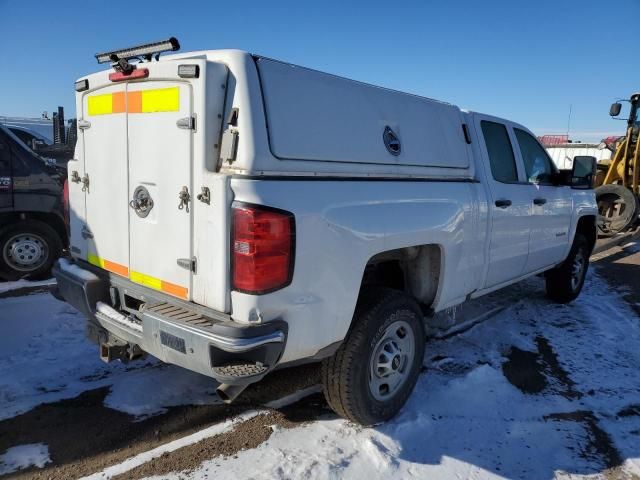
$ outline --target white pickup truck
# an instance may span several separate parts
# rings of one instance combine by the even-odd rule
[[[544,271],[548,297],[565,303],[578,297],[596,238],[596,204],[591,182],[595,162],[586,156],[575,162],[573,172],[559,172],[532,132],[519,124],[426,98],[385,89],[235,50],[212,50],[152,57],[153,45],[105,54],[114,68],[85,76],[76,82],[79,137],[75,157],[69,164],[72,260],[61,259],[54,268],[60,295],[89,318],[90,333],[105,360],[133,358],[146,352],[160,359],[217,379],[221,397],[230,402],[249,384],[260,380],[273,369],[320,360],[326,401],[338,414],[367,426],[389,419],[402,407],[417,381],[425,349],[425,331],[435,313]],[[147,58],[137,63],[127,62],[132,57]]]

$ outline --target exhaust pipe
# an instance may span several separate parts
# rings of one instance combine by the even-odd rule
[[[230,404],[246,389],[248,385],[236,385],[222,384],[217,388],[216,392],[221,400],[226,404]]]

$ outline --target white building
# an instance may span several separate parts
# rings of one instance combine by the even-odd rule
[[[575,156],[595,156],[598,162],[612,158],[613,152],[606,147],[604,143],[595,144],[591,143],[563,143],[565,144],[551,145],[546,147],[547,151],[556,165],[560,169],[571,169],[573,164],[573,160]]]

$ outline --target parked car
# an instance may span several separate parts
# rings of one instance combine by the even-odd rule
[[[5,128],[7,128],[13,133],[24,143],[30,148],[36,150],[32,147],[37,144],[42,145],[49,145],[51,142],[45,137],[34,130],[26,127],[14,125],[9,125]]]
[[[69,162],[72,261],[62,259],[54,266],[60,294],[89,318],[90,330],[105,360],[133,358],[142,352],[219,380],[221,398],[231,401],[246,387],[276,368],[320,360],[326,401],[338,414],[367,426],[391,418],[407,400],[418,378],[425,349],[425,328],[434,313],[543,272],[549,298],[568,303],[580,294],[596,235],[596,209],[588,158],[570,175],[560,174],[534,135],[523,125],[426,98],[385,89],[234,50],[216,50],[175,55],[131,65],[117,52],[103,57],[120,59],[113,68],[86,76],[76,81],[79,136],[75,159]]]
[[[38,279],[49,277],[53,263],[61,254],[68,237],[65,221],[65,211],[64,186],[66,179],[66,171],[51,164],[40,157],[8,128],[0,125],[0,279],[13,280],[24,278]]]

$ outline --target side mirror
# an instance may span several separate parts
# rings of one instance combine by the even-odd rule
[[[611,104],[609,115],[612,117],[616,117],[620,114],[622,106],[622,104],[618,102]]]
[[[596,157],[590,156],[575,156],[571,173],[570,187],[575,188],[589,189],[593,188],[593,184],[595,176],[597,164],[597,160]]]

